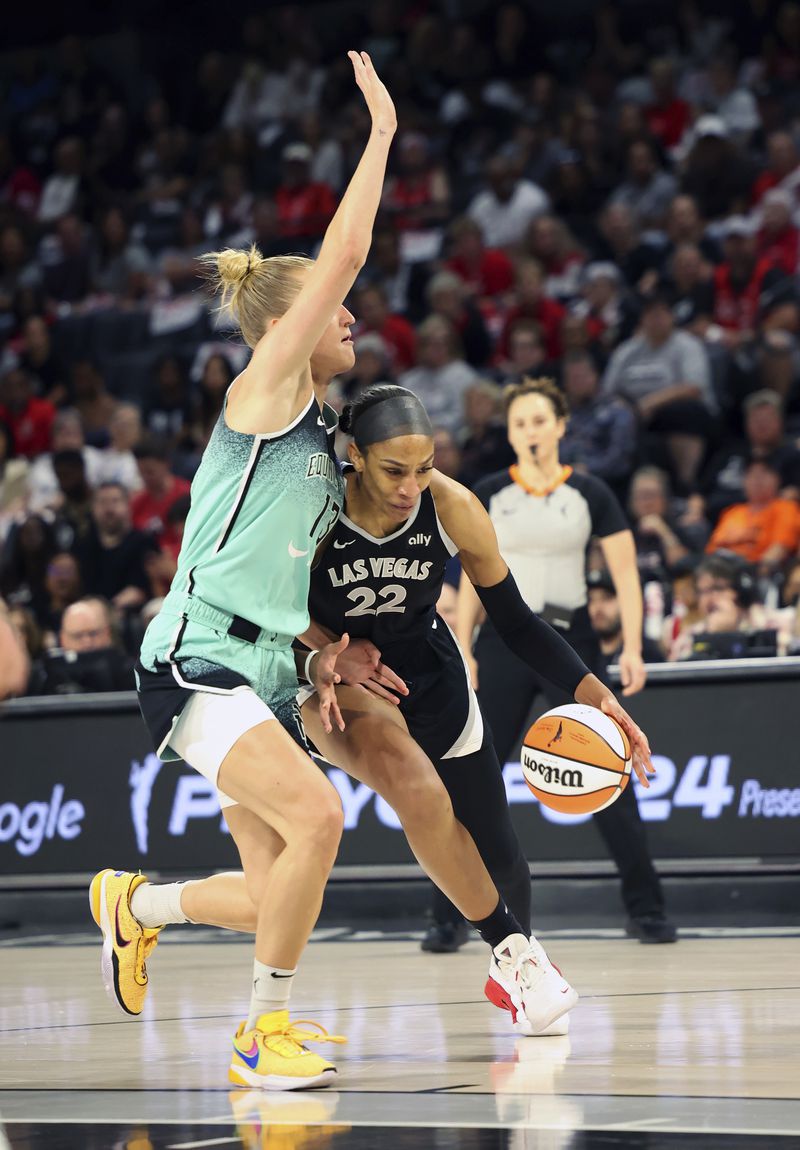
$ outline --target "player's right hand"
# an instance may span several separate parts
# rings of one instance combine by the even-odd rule
[[[326,733],[331,733],[334,721],[340,731],[344,731],[345,725],[336,696],[335,685],[343,680],[336,669],[337,661],[349,645],[349,636],[345,633],[338,641],[329,643],[320,648],[311,661],[309,671],[310,679],[318,694],[319,713],[323,728]]]
[[[354,69],[355,80],[363,95],[371,117],[373,125],[380,133],[393,135],[397,127],[397,118],[394,104],[385,86],[378,76],[370,57],[366,52],[349,51],[348,54]]]

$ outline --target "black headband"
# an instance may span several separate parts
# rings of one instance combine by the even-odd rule
[[[358,447],[365,447],[371,444],[407,435],[421,435],[432,437],[433,429],[424,407],[417,397],[409,393],[405,395],[391,396],[373,404],[357,415],[352,427],[353,437]]]

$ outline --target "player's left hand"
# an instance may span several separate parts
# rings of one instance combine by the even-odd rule
[[[345,632],[338,641],[329,643],[320,648],[317,654],[312,658],[309,669],[310,679],[318,694],[320,719],[325,733],[331,733],[334,721],[340,731],[344,731],[345,725],[336,696],[335,685],[343,680],[335,668],[337,659],[346,649],[349,643],[349,637]]]
[[[408,687],[399,676],[381,661],[381,651],[368,639],[356,639],[351,642],[347,650],[340,657],[337,663],[337,669],[341,676],[341,680],[345,685],[361,686],[397,705],[399,702],[398,695],[408,695]]]
[[[631,746],[632,766],[640,783],[647,789],[650,784],[648,775],[655,774],[657,770],[652,763],[649,743],[644,733],[626,712],[612,693],[608,692],[599,705],[601,710],[615,720],[623,729],[627,735]]]
[[[632,652],[627,652],[623,650],[619,656],[618,661],[623,696],[629,696],[638,692],[644,687],[646,680],[646,673],[641,654]]]

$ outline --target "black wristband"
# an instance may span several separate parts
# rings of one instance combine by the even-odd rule
[[[590,671],[565,639],[552,627],[533,613],[524,601],[510,570],[505,579],[491,587],[474,587],[495,629],[509,648],[541,677],[573,696],[580,682]]]

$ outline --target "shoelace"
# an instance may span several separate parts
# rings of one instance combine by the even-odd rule
[[[529,948],[525,953],[526,957],[531,959],[544,970],[551,965],[549,959],[542,945],[534,938],[529,939]]]
[[[549,965],[549,961],[543,948],[536,940],[531,940],[529,947],[516,958],[515,971],[519,981],[525,988],[529,988],[539,981]]]
[[[284,1029],[268,1033],[256,1032],[264,1043],[268,1044],[275,1052],[291,1056],[297,1055],[305,1050],[303,1042],[307,1041],[343,1044],[347,1042],[347,1037],[329,1034],[326,1028],[312,1020],[304,1019],[299,1019],[294,1022],[289,1022]],[[314,1030],[303,1030],[300,1024],[316,1028]]]
[[[144,929],[137,956],[137,972],[142,978],[146,978],[146,962],[156,946],[158,942],[158,930],[155,931]]]

